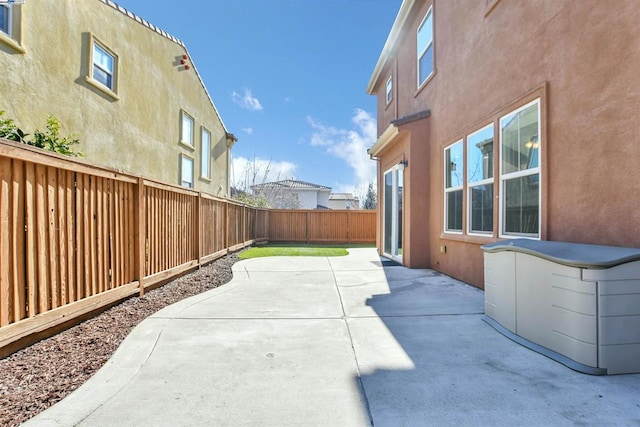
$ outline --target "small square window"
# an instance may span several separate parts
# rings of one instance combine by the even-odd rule
[[[190,115],[183,111],[181,113],[181,129],[180,142],[189,146],[192,147],[194,146],[194,119]]]
[[[21,3],[15,2],[9,2],[8,5],[6,1],[0,4],[0,43],[8,47],[13,51],[24,54],[26,53],[25,49],[21,46],[21,33],[22,21],[21,12],[22,8]]]
[[[201,177],[209,179],[210,177],[210,172],[211,150],[211,133],[204,128],[202,128],[201,137]]]
[[[114,99],[118,99],[117,91],[118,69],[118,56],[104,44],[91,35],[90,42],[89,61],[87,75],[85,79],[88,84]]]
[[[194,184],[194,160],[188,156],[182,155],[181,158],[181,186],[188,188],[193,188]]]
[[[393,96],[393,81],[392,77],[389,77],[386,84],[386,102],[387,104],[392,100]]]
[[[103,46],[94,40],[92,48],[92,78],[114,92],[115,92],[116,74],[116,56]]]

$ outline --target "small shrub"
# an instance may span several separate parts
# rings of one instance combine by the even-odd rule
[[[74,147],[79,144],[79,140],[71,135],[63,137],[60,136],[60,131],[61,121],[52,115],[47,116],[46,133],[39,130],[35,131],[33,140],[25,139],[28,135],[18,128],[13,119],[9,118],[4,118],[5,111],[0,111],[0,137],[33,146],[65,155],[77,157],[83,155]]]

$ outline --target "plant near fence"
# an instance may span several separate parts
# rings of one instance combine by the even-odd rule
[[[33,139],[27,139],[28,134],[18,127],[14,120],[10,118],[4,118],[5,111],[0,111],[0,138],[4,138],[61,154],[74,157],[82,156],[82,153],[75,148],[79,143],[79,139],[74,137],[74,135],[60,136],[61,121],[53,115],[47,116],[46,131],[35,130]]]

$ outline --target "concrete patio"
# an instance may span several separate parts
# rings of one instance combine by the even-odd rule
[[[349,249],[350,256],[330,258],[280,257],[245,260],[234,265],[234,279],[227,285],[169,306],[142,322],[96,375],[69,397],[25,424],[32,426],[439,426],[640,425],[640,375],[598,376],[583,375],[509,340],[482,321],[484,292],[431,270],[413,270],[398,266],[383,266],[374,248]]]

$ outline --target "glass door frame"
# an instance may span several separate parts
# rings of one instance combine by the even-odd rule
[[[383,173],[383,213],[383,238],[382,244],[383,256],[390,258],[401,263],[403,260],[403,220],[403,204],[404,191],[399,191],[404,188],[404,166],[397,164]],[[389,174],[391,178],[391,195],[388,194],[387,181]]]

